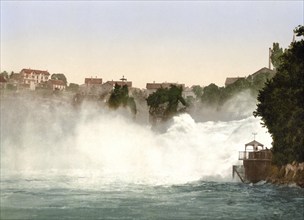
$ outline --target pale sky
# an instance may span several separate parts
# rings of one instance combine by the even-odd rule
[[[51,73],[64,73],[69,81],[83,85],[85,77],[96,77],[101,78],[105,81],[112,80],[119,80],[123,75],[132,82],[134,87],[144,88],[147,82],[174,82],[183,83],[187,86],[198,85],[204,86],[214,83],[220,86],[224,85],[225,78],[231,76],[247,76],[263,67],[268,67],[268,48],[272,46],[272,42],[279,42],[285,49],[290,43],[293,36],[293,29],[303,23],[303,1],[124,1],[1,1],[1,71],[19,72],[24,68],[47,70]]]

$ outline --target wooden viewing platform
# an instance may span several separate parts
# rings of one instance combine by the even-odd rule
[[[242,182],[254,182],[252,183],[258,182],[265,179],[271,167],[272,153],[268,148],[264,149],[264,145],[254,140],[254,141],[251,142],[247,144],[245,144],[245,151],[240,151],[239,154],[239,160],[243,160],[243,165],[234,165],[232,168],[232,175],[234,179],[235,174],[235,172]],[[252,149],[247,149],[247,147],[252,147]]]

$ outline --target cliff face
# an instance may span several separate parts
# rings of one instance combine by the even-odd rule
[[[292,164],[288,164],[282,167],[272,166],[269,174],[265,181],[276,184],[294,184],[294,183],[303,188],[304,188],[304,161],[303,163],[299,163],[293,162]]]

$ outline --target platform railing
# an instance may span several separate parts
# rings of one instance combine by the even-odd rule
[[[232,175],[233,179],[235,176],[235,172],[237,175],[244,184],[245,180],[245,173],[244,166],[240,165],[233,165],[232,170]]]
[[[240,151],[239,154],[239,160],[270,160],[272,159],[272,155],[271,151],[267,150],[263,151]]]

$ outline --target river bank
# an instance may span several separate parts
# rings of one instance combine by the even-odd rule
[[[304,161],[303,163],[299,163],[293,162],[292,164],[288,164],[284,166],[280,167],[272,165],[270,173],[266,180],[268,183],[277,184],[284,184],[282,185],[289,184],[295,184],[300,187],[304,189]]]

